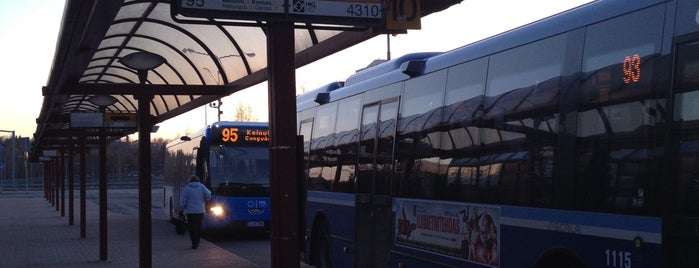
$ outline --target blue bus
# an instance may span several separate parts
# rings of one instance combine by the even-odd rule
[[[180,193],[192,174],[199,176],[206,187],[212,191],[212,200],[207,205],[207,210],[203,222],[203,230],[231,229],[253,231],[267,231],[270,227],[270,190],[269,167],[269,131],[267,123],[249,122],[232,122],[223,121],[214,123],[192,135],[183,137],[166,145],[166,153],[164,165],[164,194],[163,207],[173,220],[178,217]]]
[[[440,53],[414,53],[367,68],[340,82],[336,82],[297,97],[297,127],[304,140],[305,201],[303,260],[318,267],[603,267],[614,268],[649,267],[699,267],[699,0],[599,0],[463,47]]]

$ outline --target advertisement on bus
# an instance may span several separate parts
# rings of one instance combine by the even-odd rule
[[[499,267],[499,260],[500,208],[473,204],[441,202],[430,202],[405,199],[396,199],[394,205],[395,221],[395,244],[433,251],[464,259],[469,261],[494,267]]]

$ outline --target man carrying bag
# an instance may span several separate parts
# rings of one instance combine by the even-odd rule
[[[202,222],[205,211],[205,203],[211,200],[211,191],[204,186],[196,175],[192,175],[190,178],[190,182],[186,185],[182,191],[180,198],[180,209],[187,216],[186,219],[187,231],[189,232],[192,245],[192,249],[196,249],[198,246],[200,241]]]

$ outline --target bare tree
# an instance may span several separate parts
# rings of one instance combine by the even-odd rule
[[[296,93],[297,95],[306,93],[307,91],[307,89],[305,83],[303,84],[298,88],[297,87]]]
[[[257,122],[258,118],[256,114],[254,114],[252,109],[250,105],[242,102],[239,102],[234,113],[233,118],[234,121],[251,122]]]

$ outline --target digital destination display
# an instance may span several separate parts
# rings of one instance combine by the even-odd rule
[[[626,84],[634,83],[639,81],[641,74],[641,59],[638,53],[631,56],[626,56],[623,61],[623,82]]]
[[[267,144],[269,141],[269,130],[265,128],[231,127],[219,126],[221,127],[211,127],[211,143],[218,144],[228,144],[241,143],[252,144]]]

